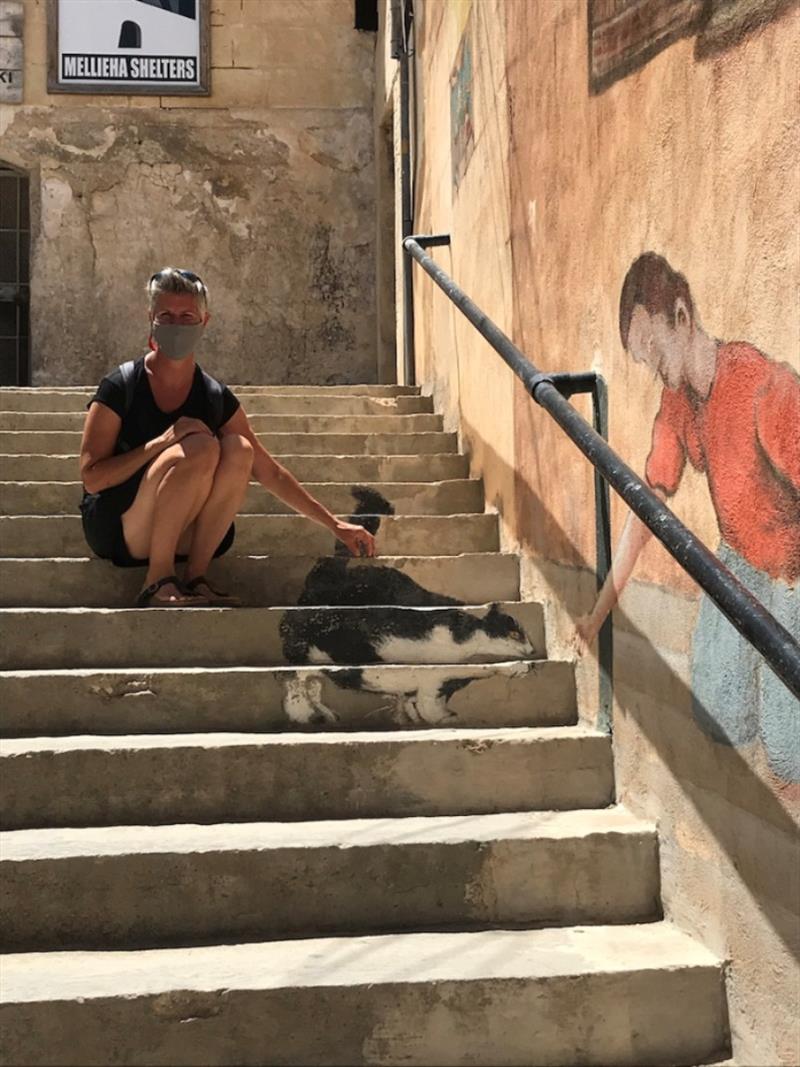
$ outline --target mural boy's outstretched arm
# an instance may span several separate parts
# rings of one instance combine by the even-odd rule
[[[577,620],[576,627],[579,636],[587,646],[594,641],[603,623],[616,604],[630,577],[640,553],[652,535],[651,531],[633,512],[629,511],[616,550],[610,571],[590,613]],[[660,489],[655,489],[654,493],[662,502],[666,502],[666,493]]]

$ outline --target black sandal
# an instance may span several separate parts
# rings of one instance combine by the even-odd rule
[[[210,583],[205,575],[201,575],[182,583],[182,588],[189,593],[196,589],[198,585],[203,584],[208,588],[210,594],[200,594],[207,602],[210,606],[221,607],[239,607],[242,603],[241,599],[237,596],[220,591],[214,588]]]
[[[210,604],[208,600],[200,594],[192,594],[180,581],[177,576],[173,574],[160,579],[144,589],[138,594],[134,606],[138,608],[156,607],[161,608],[199,607]],[[153,598],[160,588],[167,584],[174,584],[179,591],[187,596],[187,600],[181,601],[154,600]]]

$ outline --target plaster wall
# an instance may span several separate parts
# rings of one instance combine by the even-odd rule
[[[0,106],[0,159],[30,173],[32,209],[32,384],[95,382],[108,368],[145,350],[148,315],[142,289],[151,273],[166,264],[193,267],[210,288],[212,317],[204,344],[205,364],[226,380],[245,383],[376,381],[375,248],[375,186],[372,114],[375,35],[354,30],[352,4],[344,0],[303,0],[289,4],[244,0],[213,0],[211,7],[211,94],[206,97],[48,94],[46,90],[46,16],[44,0],[24,0],[24,98],[22,104]]]
[[[451,245],[435,249],[435,258],[503,329],[511,331],[512,319],[509,219],[508,127],[503,6],[502,0],[487,0],[475,6],[463,1],[449,5],[428,0],[415,6],[417,63],[413,81],[416,88],[414,154],[414,231],[450,234]],[[470,455],[471,471],[484,477],[487,506],[500,512],[505,541],[514,533],[508,524],[513,515],[513,375],[421,269],[414,267],[417,380],[434,393],[436,405],[444,414],[446,428],[460,431],[461,448]],[[458,189],[453,187],[449,146],[451,134],[450,99],[451,68],[460,40],[467,29],[473,35],[474,95],[472,99],[474,138],[469,167]]]
[[[665,367],[649,367],[623,346],[618,319],[623,280],[637,257],[651,251],[686,278],[693,298],[692,337],[708,336],[717,354],[728,342],[744,342],[747,359],[785,384],[769,432],[785,459],[781,519],[800,523],[797,431],[800,312],[795,295],[800,274],[797,88],[800,53],[800,18],[794,4],[755,5],[741,0],[695,6],[710,22],[686,27],[672,42],[595,93],[589,87],[587,45],[590,2],[575,0],[496,4],[489,0],[420,0],[415,4],[416,102],[415,231],[451,233],[451,246],[430,253],[542,370],[598,370],[609,382],[611,444],[634,469],[644,475],[665,387]],[[768,671],[730,654],[730,636],[709,640],[707,610],[692,580],[652,538],[639,553],[615,614],[614,748],[619,799],[658,823],[666,914],[731,961],[728,989],[735,1060],[742,1065],[800,1063],[800,1036],[795,1019],[800,948],[798,824],[800,792],[792,767],[800,750],[800,710],[777,681],[766,700],[757,690]],[[487,504],[501,512],[505,546],[522,551],[525,593],[546,603],[550,654],[578,657],[581,715],[591,723],[598,707],[595,662],[575,628],[594,606],[594,526],[591,468],[440,291],[415,267],[417,378],[435,394],[449,428],[459,428],[474,472],[485,478]],[[686,461],[668,502],[686,525],[714,551],[728,517],[701,463]],[[764,534],[773,574],[758,570],[756,592],[791,630],[797,609],[796,547],[784,548]],[[716,469],[735,482],[747,464],[739,447],[745,416],[735,402],[723,420],[721,440],[732,448]],[[771,460],[732,508],[732,521],[747,532],[748,494],[766,492]],[[451,119],[451,90],[462,79],[469,90],[471,132]],[[628,509],[614,497],[611,532],[618,560]],[[465,72],[462,51],[465,34],[472,39],[472,70]],[[763,537],[754,526],[745,554]],[[576,397],[574,405],[588,417],[589,403]]]

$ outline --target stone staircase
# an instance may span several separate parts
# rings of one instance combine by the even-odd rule
[[[89,557],[79,522],[78,444],[88,389],[0,389],[0,583],[3,623],[0,705],[2,1063],[11,1064],[630,1065],[707,1063],[726,1054],[728,1035],[722,963],[660,917],[657,831],[615,804],[610,739],[578,724],[572,665],[547,659],[542,609],[519,600],[519,561],[499,551],[497,517],[483,513],[483,492],[426,397],[403,387],[247,387],[236,389],[265,445],[335,512],[356,514],[355,500],[388,500],[376,535],[380,558],[364,561],[335,556],[333,538],[253,485],[238,523],[236,544],[211,572],[246,599],[243,609],[128,610],[143,576]]]

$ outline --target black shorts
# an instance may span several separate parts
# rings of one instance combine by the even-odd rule
[[[125,567],[146,566],[150,560],[136,558],[132,556],[125,542],[122,524],[122,516],[133,503],[145,468],[120,485],[112,487],[99,493],[84,493],[80,506],[84,535],[91,550],[99,557],[112,561],[116,566]],[[234,542],[235,526],[232,522],[214,553],[215,558],[226,553]],[[176,561],[185,562],[188,557],[184,555],[176,555]]]

